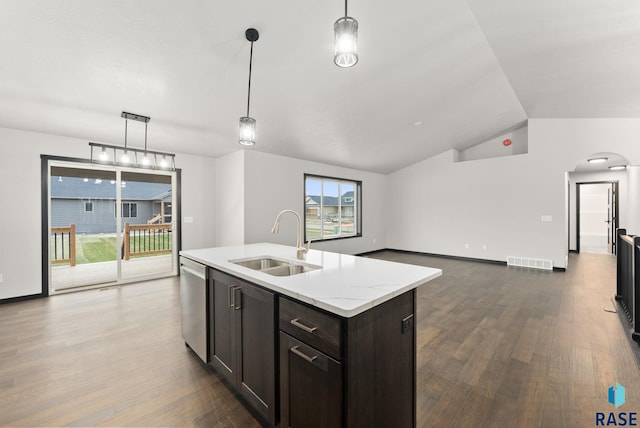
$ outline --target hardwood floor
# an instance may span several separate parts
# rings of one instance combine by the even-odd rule
[[[615,292],[615,258],[604,255],[570,255],[570,269],[563,274],[391,252],[382,252],[372,257],[443,268],[444,275],[419,289],[417,314],[418,342],[417,369],[418,427],[558,427],[595,426],[595,412],[640,411],[640,370],[626,328],[615,313],[604,311],[614,309],[611,298]],[[180,336],[178,280],[171,278],[104,290],[93,290],[30,301],[0,305],[0,426],[151,426],[256,427],[260,425],[214,373],[201,364],[185,346]],[[607,388],[617,382],[626,387],[626,403],[617,410],[607,403]]]

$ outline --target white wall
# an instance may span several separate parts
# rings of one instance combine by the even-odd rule
[[[508,156],[528,153],[528,126],[522,127],[482,143],[460,151],[458,157],[458,162],[467,161],[497,157]],[[509,138],[512,142],[510,146],[504,146],[503,141]]]
[[[567,239],[565,195],[566,189],[566,171],[572,171],[579,162],[591,154],[604,151],[618,153],[630,160],[632,164],[640,164],[640,119],[529,119],[528,154],[454,163],[453,151],[425,160],[391,174],[389,184],[390,204],[401,216],[399,220],[388,222],[387,246],[391,248],[504,261],[507,256],[519,256],[554,260],[554,267],[566,267]],[[543,216],[551,216],[552,222],[541,221]]]
[[[216,207],[215,223],[216,231],[216,246],[242,245],[245,241],[244,223],[245,219],[245,179],[244,175],[245,165],[244,151],[238,151],[216,159],[216,185],[215,189]]]
[[[627,204],[627,216],[624,222],[621,220],[619,224],[621,228],[625,228],[628,235],[640,235],[640,166],[632,166],[627,168],[627,176],[628,182],[626,198]],[[621,197],[625,196],[621,191]]]
[[[41,292],[41,189],[40,154],[88,159],[90,153],[87,140],[0,128],[0,204],[0,271],[5,280],[0,286],[0,299],[37,294]],[[183,155],[177,155],[176,166],[182,169],[182,216],[191,216],[195,220],[190,224],[183,224],[183,249],[215,246],[215,220],[212,216],[215,206],[214,197],[207,200],[202,198],[203,189],[215,188],[215,159]]]
[[[284,209],[293,209],[302,216],[304,212],[304,182],[303,178],[305,173],[362,181],[362,237],[342,239],[319,243],[312,243],[312,248],[331,251],[354,254],[386,248],[387,182],[387,176],[378,174],[302,160],[247,150],[245,154],[245,243],[270,242],[296,246],[296,221],[294,216],[283,217],[279,234],[273,236],[271,229],[278,213]]]
[[[627,224],[629,216],[628,214],[629,206],[627,171],[603,171],[601,172],[570,172],[568,175],[570,184],[569,205],[569,246],[569,250],[577,250],[576,232],[577,218],[576,193],[577,195],[576,183],[583,183],[607,181],[619,181],[619,196],[618,200],[619,216],[619,224],[621,228],[625,228]]]

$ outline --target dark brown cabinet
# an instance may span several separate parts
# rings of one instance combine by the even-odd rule
[[[387,428],[410,428],[416,426],[416,351],[414,315],[415,311],[415,290],[408,291],[352,317],[343,317],[266,289],[217,270],[209,268],[209,353],[212,365],[262,418],[265,425],[286,428]]]
[[[211,363],[252,406],[272,425],[276,424],[275,338],[276,328],[274,324],[275,316],[275,295],[259,287],[211,268],[209,273],[210,299],[209,305],[210,315],[210,349]]]
[[[280,414],[281,426],[286,428],[387,427],[407,428],[415,427],[415,329],[413,318],[416,292],[412,290],[351,318],[344,318],[284,297],[279,297],[280,359]]]
[[[280,334],[280,391],[281,427],[315,428],[330,427],[340,427],[342,423],[342,369],[341,364],[328,356],[281,331]]]

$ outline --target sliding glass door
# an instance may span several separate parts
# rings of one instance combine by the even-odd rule
[[[122,237],[122,243],[121,274],[122,278],[132,278],[150,275],[171,273],[173,268],[173,241],[172,212],[173,202],[172,179],[171,175],[121,171],[120,221]]]
[[[49,251],[49,292],[53,293],[83,287],[121,283],[176,274],[177,241],[172,210],[175,205],[175,172],[161,171],[145,171],[116,167],[57,161],[49,161],[48,202],[50,244]]]

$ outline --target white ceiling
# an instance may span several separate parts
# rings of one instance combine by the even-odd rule
[[[462,149],[478,144],[533,117],[639,117],[640,109],[640,1],[558,0],[443,0],[349,1],[349,14],[359,20],[359,63],[352,69],[340,69],[333,64],[333,24],[343,11],[344,3],[297,0],[251,1],[163,0],[0,0],[0,126],[75,137],[122,145],[124,128],[121,110],[150,116],[149,141],[151,149],[217,156],[238,150],[237,119],[246,113],[249,44],[244,37],[245,28],[256,27],[261,37],[254,45],[251,114],[257,121],[257,145],[250,149],[384,173],[392,171],[451,148]],[[129,128],[129,143],[139,148],[144,142],[143,124],[132,121]]]

